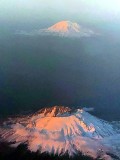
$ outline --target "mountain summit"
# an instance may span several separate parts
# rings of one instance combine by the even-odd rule
[[[74,23],[70,21],[62,21],[60,22],[59,22],[48,28],[48,31],[55,32],[59,32],[63,33],[68,32],[76,32],[74,33],[78,32],[76,33],[80,32],[80,25],[76,23]]]
[[[90,114],[83,109],[70,109],[69,107],[59,106],[55,106],[51,107],[46,107],[42,109],[31,115],[20,117],[14,118],[4,122],[0,129],[0,136],[2,141],[6,141],[10,143],[14,148],[21,144],[26,144],[29,150],[33,152],[39,151],[41,153],[45,152],[54,154],[63,155],[67,153],[71,156],[81,153],[88,156],[95,158],[100,157],[104,159],[108,160],[112,159],[110,155],[115,155],[120,157],[120,148],[119,150],[120,143],[119,138],[120,140],[120,131],[116,129],[113,125]]]
[[[53,33],[55,35],[70,37],[88,37],[94,34],[95,33],[91,30],[83,27],[78,24],[79,23],[68,21],[61,21],[57,23],[46,29],[45,31],[49,33]]]
[[[72,110],[68,107],[60,106],[55,106],[51,107],[46,108],[48,107],[46,107],[42,109],[35,113],[38,114],[43,115],[45,118],[45,116],[48,117],[55,117],[59,115],[66,114],[64,113],[68,113]]]
[[[47,28],[43,29],[34,30],[30,32],[22,31],[21,31],[16,34],[29,35],[27,36],[42,35],[50,35],[54,36],[67,37],[79,37],[77,38],[84,37],[90,37],[95,35],[99,35],[93,31],[92,30],[82,26],[75,22],[67,21],[61,21]]]

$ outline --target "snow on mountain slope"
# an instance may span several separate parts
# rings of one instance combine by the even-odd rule
[[[106,159],[112,159],[107,153],[111,153],[117,156],[120,156],[119,151],[120,153],[120,137],[119,130],[115,130],[112,124],[97,118],[91,115],[87,112],[82,109],[73,110],[67,107],[59,106],[53,106],[55,107],[41,109],[33,115],[29,115],[25,117],[18,117],[14,119],[9,119],[9,121],[4,122],[0,130],[0,135],[2,140],[13,143],[12,146],[16,147],[17,146],[22,143],[26,143],[28,145],[28,149],[34,152],[38,151],[43,152],[62,154],[68,153],[70,156],[74,156],[76,154],[80,152],[86,155],[90,156],[94,158],[100,157]]]

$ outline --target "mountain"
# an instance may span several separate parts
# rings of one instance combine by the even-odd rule
[[[38,152],[43,153],[43,152],[56,154],[63,155],[67,153],[71,156],[75,156],[79,153],[94,158],[100,157],[107,160],[112,159],[111,156],[112,155],[120,157],[120,132],[118,128],[113,125],[90,114],[86,112],[87,108],[83,109],[70,109],[69,107],[59,106],[55,106],[51,107],[47,107],[40,110],[33,114],[25,116],[13,118],[9,118],[9,120],[3,122],[0,129],[0,133],[1,141],[5,141],[10,143],[12,147],[16,147],[22,144],[27,144],[28,149],[33,152]]]
[[[51,33],[55,35],[63,36],[68,37],[88,37],[94,34],[94,32],[92,30],[85,28],[74,22],[68,21],[61,21],[57,23],[50,27],[45,30],[45,32]]]
[[[28,36],[41,35],[50,35],[64,37],[90,37],[95,35],[99,35],[90,29],[84,27],[75,22],[67,21],[61,21],[47,28],[43,29],[34,30],[30,32],[23,31],[19,31],[15,33],[17,34],[28,35]]]
[[[63,21],[59,22],[48,28],[48,31],[55,32],[59,32],[63,33],[68,32],[76,32],[74,33],[78,32],[76,33],[80,32],[80,25],[79,24],[68,21]]]

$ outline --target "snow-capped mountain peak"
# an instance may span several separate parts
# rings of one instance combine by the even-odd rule
[[[76,23],[74,23],[70,21],[62,21],[60,22],[59,22],[48,28],[48,31],[55,32],[59,32],[63,33],[68,32],[80,32],[80,25]]]
[[[52,33],[50,34],[66,37],[88,37],[95,34],[94,33],[92,30],[91,30],[81,26],[77,23],[76,22],[66,21],[61,21],[53,25],[52,26],[47,28],[48,29],[43,30],[45,34],[46,33],[50,33],[48,34]]]
[[[110,158],[107,153],[111,152],[113,154],[120,156],[119,153],[120,150],[118,150],[120,143],[118,140],[116,142],[115,136],[120,137],[119,131],[114,129],[113,125],[92,115],[85,111],[88,108],[82,109],[70,109],[69,107],[59,106],[54,106],[52,107],[47,107],[40,110],[34,114],[19,118],[20,117],[4,122],[0,129],[0,135],[2,140],[13,143],[12,146],[18,146],[19,144],[26,143],[28,147],[28,149],[34,152],[38,151],[40,152],[45,152],[57,154],[63,154],[67,153],[71,156],[80,152],[83,154],[90,156],[94,158],[106,156]]]
[[[58,22],[47,28],[40,29],[34,30],[30,32],[23,31],[15,32],[18,34],[27,35],[25,36],[29,35],[27,36],[42,35],[49,35],[53,36],[68,37],[72,37],[70,38],[75,37],[73,38],[77,37],[79,38],[82,37],[90,37],[95,35],[99,35],[100,34],[96,33],[92,30],[88,28],[84,27],[83,26],[78,24],[79,23],[68,21],[62,21]]]

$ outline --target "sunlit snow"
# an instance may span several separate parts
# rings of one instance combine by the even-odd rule
[[[38,151],[40,152],[45,152],[57,154],[63,154],[67,153],[71,156],[73,156],[79,152],[94,158],[100,157],[106,159],[111,159],[108,153],[111,153],[119,157],[120,157],[120,137],[119,130],[114,128],[112,124],[97,118],[93,116],[87,112],[83,109],[71,110],[69,107],[55,106],[54,107],[42,109],[34,114],[23,117],[18,117],[13,119],[9,119],[9,121],[4,122],[0,130],[0,134],[2,138],[2,141],[13,142],[12,146],[16,148],[19,144],[26,143],[28,147],[28,149],[34,152]]]

